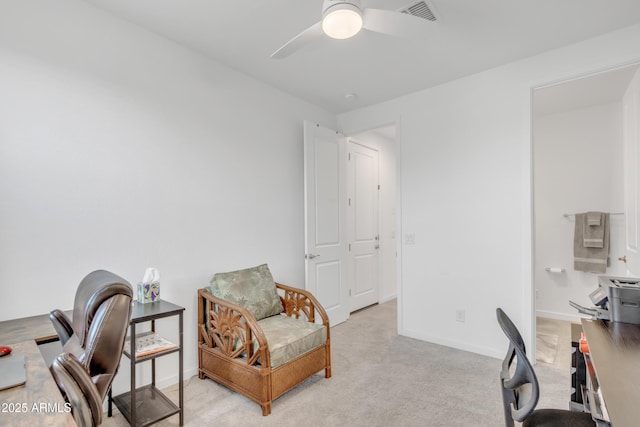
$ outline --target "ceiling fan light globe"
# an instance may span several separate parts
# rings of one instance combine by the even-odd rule
[[[361,12],[357,7],[349,4],[342,4],[327,11],[323,17],[322,26],[324,33],[333,38],[338,39],[346,39],[354,36],[361,30],[363,23]]]

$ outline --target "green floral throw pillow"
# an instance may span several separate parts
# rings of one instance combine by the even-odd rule
[[[264,264],[256,267],[230,272],[215,274],[211,280],[209,290],[215,296],[248,309],[258,320],[281,313],[283,309],[281,301],[277,293],[276,286],[267,264]]]

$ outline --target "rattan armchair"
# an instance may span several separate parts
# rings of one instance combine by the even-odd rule
[[[198,349],[199,379],[209,378],[238,392],[260,404],[264,416],[271,414],[271,402],[306,379],[324,369],[326,379],[331,377],[329,320],[325,310],[310,292],[280,284],[275,282],[284,312],[258,321],[247,308],[216,297],[206,288],[198,289]],[[292,333],[300,335],[300,328],[311,328],[321,343],[312,348],[295,348],[300,354],[282,358],[282,337],[270,330],[272,321],[291,323]],[[299,336],[285,340],[303,343],[308,337]],[[280,355],[275,357],[276,347]]]

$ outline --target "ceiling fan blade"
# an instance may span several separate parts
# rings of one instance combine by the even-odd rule
[[[285,58],[306,45],[320,39],[324,34],[321,26],[321,22],[318,22],[305,30],[286,43],[272,54],[270,58],[280,59]]]
[[[365,8],[363,11],[363,28],[375,32],[396,36],[421,39],[427,38],[433,35],[435,27],[430,21],[411,15],[400,12],[376,9]]]

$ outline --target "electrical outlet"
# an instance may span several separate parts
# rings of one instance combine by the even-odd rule
[[[415,245],[415,233],[408,233],[404,235],[404,244],[407,245]]]
[[[459,322],[464,323],[465,321],[465,310],[456,310],[456,321]]]

